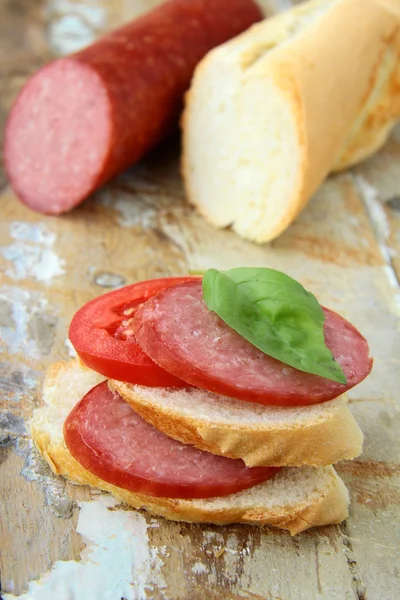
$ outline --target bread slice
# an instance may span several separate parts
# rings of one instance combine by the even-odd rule
[[[188,199],[208,221],[217,227],[230,226],[243,237],[261,243],[277,237],[294,219],[329,172],[342,169],[367,157],[383,144],[400,114],[400,2],[396,0],[313,0],[253,26],[244,33],[210,52],[196,68],[182,120],[183,134],[182,170]]]
[[[128,384],[117,381],[110,381],[110,385],[147,421],[170,437],[215,454],[243,459],[247,466],[300,466],[304,465],[315,466],[329,465],[344,459],[356,458],[362,451],[363,435],[348,407],[346,395],[327,402],[307,407],[279,407],[265,406],[233,399],[195,388],[184,390],[153,388]]]
[[[152,497],[127,491],[103,481],[86,470],[72,457],[65,444],[62,431],[64,421],[72,408],[89,389],[104,379],[77,361],[69,363],[60,363],[50,368],[44,382],[43,395],[44,406],[34,411],[30,424],[32,436],[40,452],[56,474],[62,475],[80,484],[87,484],[112,493],[116,497],[136,508],[144,508],[154,515],[160,515],[172,520],[194,522],[209,522],[217,524],[236,523],[265,524],[289,530],[292,535],[314,526],[338,523],[347,517],[349,500],[347,489],[332,467],[320,467],[284,468],[271,480],[242,492],[223,497],[200,500],[184,500]]]

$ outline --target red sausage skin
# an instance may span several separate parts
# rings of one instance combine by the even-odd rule
[[[251,0],[170,0],[129,24],[107,35],[89,47],[69,57],[54,61],[36,73],[27,83],[15,102],[7,123],[5,139],[5,160],[8,176],[17,195],[34,210],[50,214],[57,214],[70,210],[101,185],[137,161],[166,135],[176,122],[184,92],[188,87],[195,66],[209,50],[242,32],[262,17],[259,7]]]

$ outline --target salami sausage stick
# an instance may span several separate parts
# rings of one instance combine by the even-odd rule
[[[33,209],[48,214],[59,214],[71,209],[104,183],[139,159],[167,134],[178,115],[183,93],[188,88],[193,70],[201,58],[213,47],[240,33],[262,17],[260,10],[253,0],[170,0],[148,14],[109,34],[87,48],[69,57],[57,60],[44,67],[29,80],[15,102],[7,123],[5,138],[5,164],[10,181],[19,198]]]

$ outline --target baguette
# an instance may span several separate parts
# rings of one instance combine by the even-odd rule
[[[103,481],[86,470],[72,457],[65,443],[62,430],[64,421],[73,407],[90,388],[104,380],[102,376],[85,367],[78,360],[70,363],[60,363],[51,367],[44,382],[43,395],[44,406],[34,411],[30,424],[32,436],[40,452],[55,473],[81,484],[87,484],[112,493],[116,497],[136,508],[144,508],[154,515],[160,515],[172,520],[194,522],[267,524],[287,530],[293,535],[314,526],[338,523],[347,517],[349,499],[347,489],[332,467],[319,467],[283,468],[271,479],[250,489],[224,497],[196,500],[185,500],[155,497],[133,493]]]
[[[211,51],[197,66],[182,118],[183,136],[182,170],[188,199],[208,221],[217,227],[231,226],[240,236],[263,244],[278,236],[296,217],[329,172],[340,170],[363,160],[383,145],[400,114],[400,2],[396,0],[314,0],[251,27],[247,32]]]
[[[316,466],[329,465],[344,459],[356,458],[362,451],[363,435],[349,409],[346,394],[321,404],[299,407],[285,407],[265,406],[225,397],[195,388],[179,389],[152,388],[128,384],[114,380],[109,383],[143,418],[168,436],[214,454],[243,459],[247,466]]]

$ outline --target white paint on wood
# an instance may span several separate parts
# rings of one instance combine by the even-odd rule
[[[87,547],[81,553],[81,561],[57,561],[49,572],[45,573],[39,580],[31,582],[26,593],[18,597],[18,600],[112,600],[123,598],[127,600],[141,600],[147,598],[147,593],[156,587],[159,591],[166,587],[160,570],[164,564],[157,549],[150,547],[146,520],[139,512],[120,510],[116,507],[117,501],[106,495],[100,495],[96,501],[79,503],[81,507],[77,529]],[[16,600],[16,596],[6,593],[3,600]]]
[[[66,339],[65,340],[65,346],[67,350],[68,356],[73,359],[77,357],[77,353],[70,340],[68,338]]]
[[[17,354],[22,354],[32,359],[39,359],[42,354],[42,347],[43,343],[47,343],[40,332],[34,331],[35,327],[34,323],[37,318],[42,318],[43,322],[47,317],[50,323],[52,317],[47,300],[42,295],[37,292],[30,292],[21,288],[7,286],[3,286],[0,292],[0,339],[2,344],[6,347],[10,355]]]
[[[372,185],[362,176],[358,174],[355,178],[368,212],[371,218],[378,240],[381,245],[381,250],[385,259],[389,260],[387,249],[385,245],[390,234],[390,227],[383,207],[380,200],[378,190]]]
[[[113,197],[105,191],[99,193],[100,203],[104,206],[109,207],[117,212],[117,223],[122,227],[130,228],[131,227],[139,227],[145,230],[155,227],[157,223],[157,207],[152,197],[144,194],[137,194],[133,200],[131,195],[126,195],[120,192],[117,198]]]
[[[47,246],[52,246],[56,239],[56,235],[48,230],[48,227],[43,223],[31,223],[24,221],[12,221],[9,225],[10,236],[15,240],[41,244]]]
[[[107,9],[104,2],[100,0],[89,0],[83,3],[76,0],[48,0],[46,10],[50,20],[48,34],[48,41],[53,51],[60,55],[66,55],[79,50],[93,42],[106,25],[107,19]]]
[[[1,254],[12,264],[4,271],[9,278],[16,280],[20,280],[33,279],[38,282],[49,283],[56,277],[59,277],[65,274],[65,260],[61,259],[52,247],[56,239],[55,234],[49,231],[44,224],[34,224],[21,221],[15,221],[10,223],[9,230],[9,235],[15,242],[0,248]]]
[[[392,259],[398,252],[394,249],[389,249],[388,245],[391,232],[389,222],[377,188],[369,183],[362,175],[356,175],[355,179],[371,221],[379,247],[385,262],[385,272],[388,278],[390,284],[393,289],[396,305],[400,315],[400,288],[396,273],[392,264]]]

